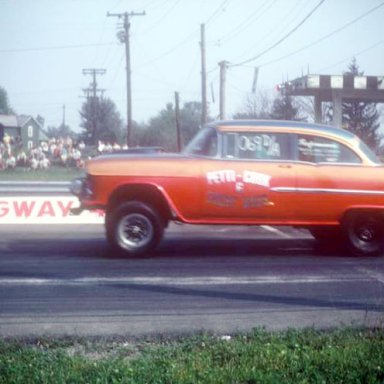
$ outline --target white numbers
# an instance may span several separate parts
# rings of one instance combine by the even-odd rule
[[[280,144],[276,140],[276,136],[272,135],[263,134],[261,135],[256,135],[252,136],[248,135],[241,135],[239,138],[239,149],[240,151],[257,153],[260,154],[260,158],[271,157],[280,157],[281,153],[280,148]]]

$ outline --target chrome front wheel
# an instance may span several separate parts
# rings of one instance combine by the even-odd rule
[[[147,203],[136,201],[123,203],[107,214],[106,227],[107,239],[114,250],[127,256],[140,256],[148,253],[156,247],[162,238],[164,227],[163,221],[155,209]]]
[[[151,241],[154,235],[154,230],[152,222],[148,218],[147,216],[140,213],[130,213],[125,216],[121,217],[117,227],[117,239],[119,243],[121,243],[124,248],[131,249],[139,249],[148,245]]]

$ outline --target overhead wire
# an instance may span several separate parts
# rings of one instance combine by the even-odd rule
[[[224,42],[231,40],[237,36],[240,33],[248,28],[251,23],[253,23],[262,17],[274,4],[277,0],[269,1],[271,0],[266,0],[263,4],[252,13],[244,20],[243,20],[231,31],[218,40],[218,44],[222,44]],[[267,6],[266,9],[263,10],[264,6]]]
[[[169,7],[171,8],[167,9],[165,13],[163,13],[161,17],[151,25],[148,29],[141,32],[140,31],[140,35],[143,35],[153,30],[165,20],[177,6],[180,2],[182,0],[177,0]],[[166,0],[163,4],[164,5],[170,2],[170,0]]]
[[[178,49],[191,39],[192,37],[194,38],[195,37],[197,32],[198,32],[198,28],[191,33],[184,39],[175,46],[167,51],[156,57],[150,61],[146,63],[142,64],[142,66],[150,65],[151,64],[169,55]]]
[[[384,43],[384,40],[381,40],[360,51],[350,55],[347,57],[335,63],[319,69],[318,72],[323,72],[321,71],[327,70],[345,62],[349,60],[351,60],[351,58],[357,57],[371,50]]]
[[[291,52],[278,58],[259,65],[259,67],[263,67],[280,61],[292,56],[305,50],[313,46],[318,44],[323,41],[344,30],[367,16],[375,11],[384,5],[384,2],[381,2],[380,4],[372,8],[366,12],[351,21],[327,34],[320,38],[308,44],[301,48]]]
[[[118,43],[116,42],[106,42],[104,43],[96,43],[86,44],[68,45],[54,46],[44,47],[22,48],[20,48],[0,49],[0,53],[9,53],[22,52],[43,51],[53,50],[68,49],[74,49],[90,47],[95,47],[104,46],[115,45]]]
[[[290,36],[306,22],[313,14],[324,2],[326,0],[320,0],[319,2],[305,17],[292,29],[280,39],[271,46],[266,49],[255,56],[236,64],[231,64],[231,67],[240,66],[244,64],[246,64],[255,60],[259,58],[263,55],[270,51],[287,39]]]
[[[224,0],[216,9],[206,20],[205,23],[205,25],[209,24],[210,22],[214,20],[223,9],[224,7],[230,0]]]
[[[277,20],[277,23],[273,24],[272,29],[266,30],[263,36],[258,36],[256,42],[250,46],[245,49],[241,55],[239,55],[237,60],[240,61],[244,56],[248,56],[250,51],[252,51],[255,47],[259,46],[261,40],[265,45],[269,45],[271,41],[275,41],[275,36],[280,36],[285,31],[299,18],[299,14],[295,11],[300,8],[300,11],[304,12],[305,5],[301,7],[301,3],[304,1],[308,5],[307,0],[297,0],[296,4],[290,8],[289,12],[283,14],[282,20]],[[294,18],[290,18],[292,14]]]

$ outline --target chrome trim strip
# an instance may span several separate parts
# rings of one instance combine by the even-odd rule
[[[292,193],[301,193],[316,194],[314,193],[323,194],[355,194],[376,195],[384,195],[384,191],[374,190],[361,190],[345,189],[311,188],[307,188],[285,187],[274,187],[270,189],[275,192]]]

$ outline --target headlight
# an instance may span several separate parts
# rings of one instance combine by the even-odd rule
[[[70,186],[70,192],[74,195],[79,197],[82,195],[83,195],[85,184],[85,179],[81,178],[83,179],[77,179],[73,180]]]

